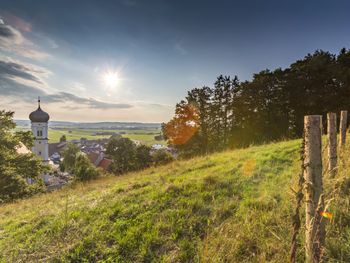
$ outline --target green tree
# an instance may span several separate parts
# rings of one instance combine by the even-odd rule
[[[63,157],[62,166],[63,169],[60,169],[69,172],[73,172],[74,168],[75,168],[75,164],[77,156],[80,152],[80,150],[78,146],[74,144],[70,143],[66,146],[68,147],[63,151],[62,156]]]
[[[188,92],[186,99],[189,104],[193,105],[197,109],[199,118],[199,128],[195,135],[197,138],[192,139],[192,143],[195,142],[198,144],[196,146],[192,145],[191,147],[198,150],[197,154],[206,154],[209,150],[209,141],[210,133],[209,135],[210,130],[209,128],[211,124],[210,121],[210,110],[212,90],[208,87],[205,86],[201,88],[196,88]]]
[[[136,144],[128,138],[111,138],[108,143],[106,147],[106,153],[112,158],[111,171],[117,174],[122,174],[137,169]]]
[[[150,147],[146,145],[140,145],[136,147],[136,163],[137,169],[142,169],[146,168],[150,166],[152,162],[152,157],[150,153]]]
[[[16,125],[13,121],[13,112],[1,110],[0,113],[0,202],[9,201],[18,198],[24,197],[43,190],[43,183],[39,176],[48,170],[38,158],[31,153],[23,154],[18,153],[17,149],[21,146],[21,142],[30,148],[33,144],[33,139],[30,132],[12,132]],[[28,184],[26,180],[32,180],[33,184]]]
[[[62,135],[60,138],[60,142],[66,142],[67,141],[66,136],[67,135]]]
[[[325,116],[322,121],[326,122],[326,112],[338,112],[342,110],[350,110],[350,51],[344,48],[336,55],[320,50],[308,55],[292,64],[283,70],[279,68],[273,71],[267,69],[255,74],[250,81],[239,82],[237,77],[232,78],[220,75],[217,79],[212,89],[205,87],[189,91],[187,97],[176,105],[175,116],[167,123],[162,125],[162,130],[169,144],[175,146],[180,155],[184,157],[201,154],[212,151],[222,150],[229,147],[237,147],[246,146],[252,143],[258,143],[285,138],[291,138],[300,137],[303,132],[303,115],[318,114]]]
[[[164,140],[168,140],[168,139],[166,135],[166,123],[162,122],[164,123],[161,123],[161,134]]]
[[[199,153],[201,147],[199,142],[198,131],[200,126],[199,119],[199,113],[198,108],[194,105],[183,100],[175,106],[175,115],[164,127],[164,133],[168,140],[168,143],[174,147],[180,152],[187,155],[194,155]]]
[[[99,175],[98,171],[85,154],[81,153],[76,156],[74,168],[73,172],[75,176],[75,179],[79,181],[86,181],[97,178]]]

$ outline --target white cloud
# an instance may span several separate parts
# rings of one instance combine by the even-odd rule
[[[0,49],[6,52],[14,53],[21,56],[29,58],[38,60],[43,59],[49,57],[49,54],[39,50],[39,48],[31,41],[23,36],[21,32],[12,26],[7,24],[1,19],[0,28]]]

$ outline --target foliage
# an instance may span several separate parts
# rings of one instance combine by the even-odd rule
[[[12,131],[15,127],[15,123],[13,121],[13,112],[1,110],[0,113],[0,203],[27,196],[39,191],[43,190],[42,180],[40,179],[40,175],[48,169],[42,164],[41,160],[37,159],[32,153],[25,154],[21,154],[17,152],[18,147],[20,147],[22,143],[29,147],[33,145],[33,139],[30,132],[17,132],[13,133]],[[27,179],[36,182],[32,185],[27,184]]]
[[[173,161],[174,159],[174,157],[168,151],[164,149],[162,149],[155,151],[152,155],[153,161],[156,166],[161,165],[167,164]]]
[[[75,167],[75,163],[78,155],[80,152],[80,150],[78,146],[74,144],[70,143],[66,146],[68,147],[63,151],[62,156],[63,158],[61,170],[63,170],[69,172],[73,172]]]
[[[115,139],[120,139],[122,136],[120,134],[116,133],[117,134],[113,134],[110,138],[110,139],[114,138]]]
[[[99,173],[95,167],[90,161],[86,155],[81,153],[76,156],[74,168],[73,172],[75,176],[75,179],[79,181],[86,181],[97,178],[99,175]]]
[[[164,137],[161,135],[158,135],[154,136],[154,138],[156,141],[160,141],[164,140]]]
[[[247,146],[253,143],[259,143],[288,138],[298,138],[302,135],[304,115],[313,114],[321,114],[325,123],[327,112],[338,112],[342,110],[350,110],[350,51],[343,48],[337,56],[325,51],[317,51],[292,64],[285,69],[265,70],[253,75],[252,81],[239,82],[238,77],[218,76],[213,88],[206,87],[196,88],[188,92],[186,98],[176,105],[175,116],[167,123],[162,125],[163,132],[169,143],[177,148],[181,156],[190,156],[204,154],[233,147]],[[188,123],[195,123],[192,130]]]
[[[135,170],[137,164],[136,155],[136,145],[130,139],[126,138],[111,138],[108,143],[106,149],[106,153],[111,157],[113,161],[111,165],[111,171],[117,174],[120,174]]]
[[[198,130],[198,124],[199,120],[197,108],[190,104],[185,103],[185,101],[181,101],[180,103],[176,105],[175,116],[169,121],[165,127],[165,132],[170,144],[179,145],[183,145],[187,143]]]
[[[149,167],[152,163],[152,157],[150,153],[151,148],[148,146],[144,145],[140,145],[136,147],[136,158],[137,170],[143,169]]]
[[[121,174],[132,171],[140,170],[149,167],[152,163],[152,157],[150,153],[150,147],[142,144],[137,146],[134,142],[127,138],[112,137],[108,143],[106,149],[106,153],[111,157],[113,161],[111,167],[111,171],[117,174]]]
[[[75,180],[80,181],[87,181],[98,177],[100,173],[96,168],[91,162],[86,155],[82,153],[77,145],[69,143],[65,149],[62,154],[63,160],[60,164],[61,171],[66,171],[71,173],[75,175]]]
[[[61,136],[59,141],[62,142],[66,142],[67,140],[66,135],[65,134]]]

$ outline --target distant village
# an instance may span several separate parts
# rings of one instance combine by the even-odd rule
[[[34,145],[31,150],[35,154],[42,159],[44,163],[51,166],[53,172],[43,175],[44,182],[49,189],[53,189],[58,188],[68,183],[72,179],[72,175],[66,172],[61,172],[59,166],[62,161],[62,154],[69,144],[74,144],[79,147],[80,151],[86,155],[93,165],[104,170],[104,171],[108,172],[112,161],[106,153],[106,146],[110,139],[116,136],[121,137],[123,134],[107,132],[112,136],[109,138],[90,140],[83,138],[76,140],[67,141],[65,138],[56,143],[49,143],[48,134],[49,131],[48,124],[50,118],[49,114],[42,110],[40,104],[40,97],[38,100],[38,109],[29,114],[29,118],[31,122],[31,128],[34,138]],[[151,153],[162,149],[167,151],[175,157],[176,155],[174,149],[161,144],[153,144],[151,147]],[[23,144],[17,151],[25,153],[29,151]],[[132,140],[136,145],[143,144],[140,141]],[[100,135],[104,132],[98,134]]]
[[[61,154],[65,149],[70,142],[76,145],[80,148],[81,152],[85,153],[93,164],[97,167],[99,167],[107,171],[111,163],[111,159],[107,158],[109,157],[105,155],[107,142],[111,139],[107,138],[103,139],[89,140],[83,138],[79,140],[66,141],[55,143],[48,143],[49,149],[48,148],[50,161],[55,164],[59,164],[61,160]],[[174,150],[171,148],[161,144],[153,144],[151,147],[151,151],[156,151],[162,149],[167,149],[170,153],[174,153]],[[141,144],[142,142],[136,140],[132,140],[137,144]]]

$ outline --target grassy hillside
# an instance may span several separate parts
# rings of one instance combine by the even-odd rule
[[[105,178],[86,184],[81,184],[52,193],[39,196],[13,204],[0,206],[0,262],[36,262],[40,261],[59,262],[93,262],[97,261],[112,262],[287,262],[291,236],[291,217],[294,205],[294,197],[291,188],[296,185],[299,166],[298,154],[300,141],[290,141],[239,150],[230,151],[192,160],[175,162],[170,165],[120,177]],[[338,210],[335,222],[331,227],[327,251],[328,260],[335,262],[349,258],[350,253],[345,241],[350,237],[347,218],[349,204],[345,202]],[[302,248],[299,249],[299,258],[303,256]],[[343,226],[348,227],[343,231]]]

